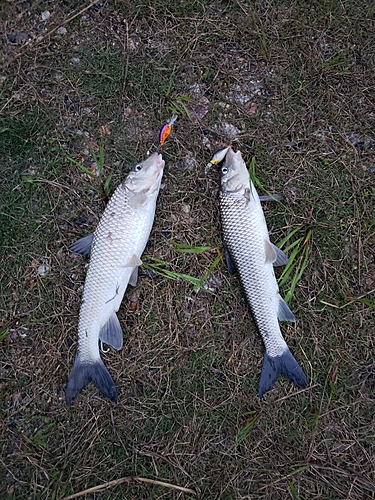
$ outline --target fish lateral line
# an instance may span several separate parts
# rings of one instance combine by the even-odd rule
[[[105,304],[107,304],[113,300],[115,299],[118,294],[119,290],[119,286],[117,283],[115,294],[112,298],[106,301]]]

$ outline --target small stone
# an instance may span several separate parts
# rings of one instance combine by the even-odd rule
[[[67,33],[67,29],[63,26],[59,27],[57,30],[57,34],[61,35],[65,35]]]
[[[42,12],[41,16],[43,21],[45,21],[49,19],[50,15],[51,15],[49,11],[45,11],[43,12]]]
[[[44,277],[46,274],[50,269],[51,268],[47,265],[41,265],[37,268],[37,272],[39,276]]]

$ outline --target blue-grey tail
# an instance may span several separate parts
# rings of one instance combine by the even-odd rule
[[[265,352],[258,390],[259,397],[261,397],[269,390],[273,387],[280,373],[284,374],[287,378],[293,382],[299,387],[303,388],[307,386],[307,377],[288,348],[281,356],[271,357]]]
[[[117,402],[117,391],[113,379],[101,359],[95,362],[82,362],[78,355],[75,360],[73,368],[69,378],[66,390],[66,397],[65,397],[67,405],[70,405],[73,400],[82,390],[88,383],[91,380],[98,390],[113,402]]]

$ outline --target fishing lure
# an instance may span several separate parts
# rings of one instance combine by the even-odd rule
[[[161,146],[162,146],[169,135],[172,129],[173,124],[174,124],[177,119],[177,115],[173,114],[171,118],[167,120],[166,124],[162,127],[159,133],[159,142]]]
[[[208,172],[212,166],[216,165],[222,161],[226,155],[229,149],[229,147],[226,148],[221,150],[215,153],[213,157],[210,161],[206,166],[205,169],[205,173],[209,173]]]

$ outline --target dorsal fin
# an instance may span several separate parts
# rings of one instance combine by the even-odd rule
[[[86,256],[90,256],[92,244],[94,233],[91,233],[86,236],[78,240],[68,247],[70,251]]]

